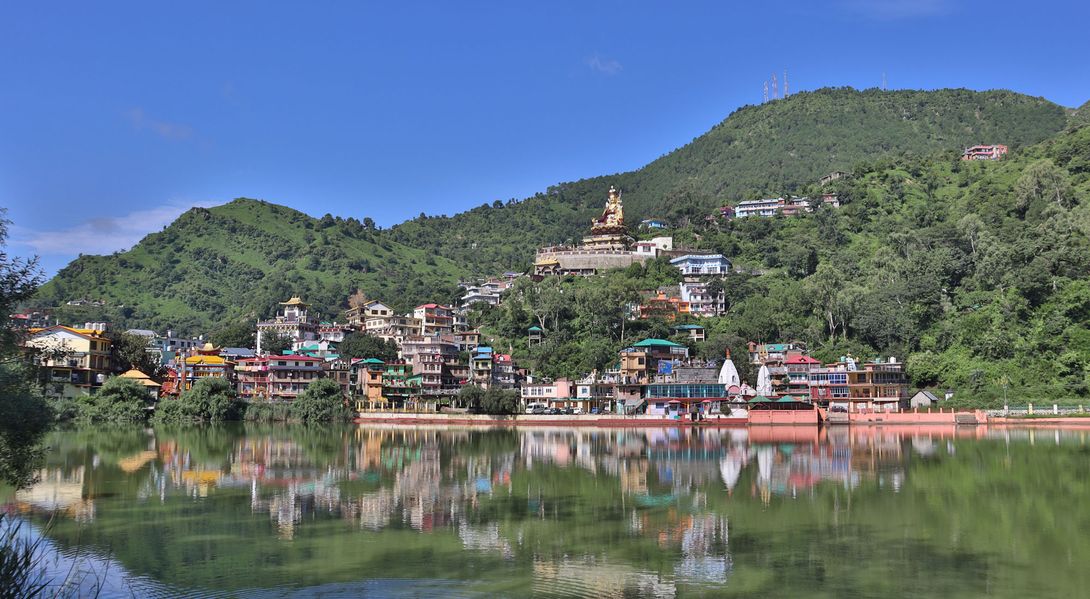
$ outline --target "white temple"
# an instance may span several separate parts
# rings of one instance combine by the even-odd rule
[[[771,377],[769,370],[766,365],[762,365],[758,374],[756,390],[758,395],[767,396],[771,395],[773,392]]]
[[[731,359],[729,349],[726,353],[726,358],[718,375],[718,383],[725,385],[729,388],[731,386],[740,386],[741,383],[739,374]]]

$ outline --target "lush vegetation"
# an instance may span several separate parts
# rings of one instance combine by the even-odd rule
[[[292,404],[291,411],[292,417],[306,423],[319,422],[342,421],[348,420],[352,416],[352,412],[345,399],[339,384],[331,379],[322,378],[311,382]]]
[[[457,402],[461,405],[475,412],[492,415],[509,415],[517,413],[520,405],[520,396],[518,391],[491,387],[485,389],[476,385],[468,385],[461,388],[458,393]]]
[[[350,334],[336,347],[340,356],[345,359],[370,358],[376,358],[388,362],[396,360],[398,356],[398,347],[393,341],[385,340],[360,332]]]
[[[110,320],[113,324],[191,333],[215,333],[217,339],[240,345],[248,338],[241,327],[228,337],[219,330],[272,316],[279,302],[297,294],[314,303],[326,318],[336,318],[350,293],[358,288],[403,310],[424,300],[448,302],[456,296],[455,282],[470,273],[493,274],[507,269],[524,270],[538,245],[577,240],[601,209],[609,184],[623,189],[628,221],[657,216],[682,224],[705,217],[713,207],[759,195],[797,191],[833,169],[852,170],[860,160],[906,153],[921,155],[983,142],[1002,142],[1017,148],[1037,142],[1064,128],[1067,117],[1062,108],[1047,101],[1005,91],[942,90],[933,92],[824,89],[737,111],[706,134],[638,170],[558,185],[524,201],[493,202],[451,218],[423,216],[385,231],[376,230],[370,219],[315,217],[261,201],[241,199],[212,209],[192,209],[160,233],[151,234],[131,250],[108,256],[81,256],[41,289],[36,303],[56,308],[62,321]],[[107,301],[106,307],[71,307],[64,302],[82,297]]]
[[[17,347],[17,333],[8,326],[5,318],[0,328],[0,483],[20,486],[31,482],[36,461],[41,455],[40,438],[52,425],[52,411],[34,382],[35,373],[25,362]],[[32,295],[41,280],[36,261],[9,257],[6,251],[7,228],[8,222],[4,217],[6,211],[0,208],[0,315],[10,314],[17,303],[24,301]]]
[[[245,409],[244,404],[238,399],[235,387],[226,379],[209,377],[198,380],[191,389],[181,394],[178,399],[164,399],[158,403],[155,411],[154,420],[159,423],[210,422],[216,422],[241,419]]]
[[[704,136],[635,172],[560,185],[523,202],[497,202],[451,218],[423,216],[384,232],[351,219],[314,219],[289,209],[250,200],[191,211],[126,254],[78,259],[42,290],[37,301],[51,305],[77,296],[104,297],[112,321],[193,331],[216,325],[218,338],[242,345],[254,320],[271,315],[281,299],[301,294],[331,316],[357,288],[402,310],[422,299],[449,301],[458,275],[526,268],[536,245],[578,240],[611,183],[623,188],[628,220],[654,216],[670,220],[675,243],[724,253],[743,271],[720,281],[728,302],[725,316],[707,320],[708,342],[689,345],[697,356],[718,359],[726,348],[739,352],[747,339],[805,341],[820,358],[894,356],[906,360],[916,386],[956,388],[963,400],[992,405],[1003,395],[1081,401],[1090,393],[1090,309],[1087,304],[1090,142],[1085,106],[1070,113],[1044,100],[1002,91],[881,92],[840,89],[818,91],[739,110]],[[689,344],[661,321],[627,321],[626,309],[643,291],[677,283],[677,275],[662,262],[583,280],[520,281],[499,308],[474,313],[487,342],[546,376],[575,376],[610,366],[619,348],[641,337],[663,337]],[[762,194],[837,192],[844,206],[800,217],[726,221],[714,217],[716,206]],[[980,142],[1006,143],[1013,151],[996,163],[966,163],[957,159],[962,146]],[[348,355],[386,352],[364,337],[347,341]],[[814,180],[835,168],[853,173],[821,189]],[[533,324],[545,328],[545,343],[529,348],[525,329]],[[71,321],[94,316],[73,312]]]
[[[895,356],[906,360],[915,386],[955,388],[971,405],[997,405],[1005,393],[1013,400],[1044,399],[1083,403],[1090,394],[1090,161],[1090,126],[1073,128],[997,162],[965,163],[953,151],[926,158],[892,157],[857,166],[855,175],[832,184],[844,205],[838,209],[823,207],[804,217],[722,221],[675,229],[675,240],[724,253],[748,274],[735,273],[721,281],[728,301],[725,317],[700,321],[708,328],[708,342],[692,346],[698,356],[715,357],[746,340],[792,340],[805,342],[824,361],[851,353],[858,357]],[[519,283],[502,306],[477,315],[493,345],[510,346],[542,374],[574,376],[609,363],[618,348],[639,336],[667,336],[670,330],[662,322],[631,323],[624,338],[621,304],[633,298],[633,291],[673,282],[655,263],[587,280],[548,280],[539,284]],[[544,345],[526,348],[525,329],[533,323],[547,330]]]
[[[1005,91],[976,92],[960,89],[929,91],[859,91],[843,88],[800,93],[786,99],[741,108],[699,138],[638,170],[560,184],[523,201],[493,202],[450,218],[421,216],[389,231],[397,242],[430,249],[484,274],[528,267],[536,246],[579,240],[592,218],[600,214],[610,184],[622,189],[627,221],[634,223],[653,217],[683,225],[698,221],[720,205],[775,194],[798,193],[832,170],[853,171],[859,162],[895,155],[928,156],[937,151],[958,150],[977,143],[1004,143],[1016,149],[1041,141],[1066,127],[1065,109],[1045,100]]]
[[[90,422],[101,423],[142,423],[147,421],[151,402],[147,391],[144,386],[134,380],[115,376],[109,379],[92,395],[81,396],[77,401],[79,418]]]
[[[296,294],[311,302],[325,319],[339,318],[349,294],[358,288],[405,311],[423,300],[453,295],[464,270],[453,262],[423,249],[408,247],[352,218],[312,217],[292,209],[255,200],[240,199],[216,208],[193,208],[161,232],[149,235],[131,250],[107,256],[80,256],[40,289],[35,302],[52,308],[62,322],[107,320],[122,330],[131,326],[193,335],[214,332],[218,339],[240,345],[249,338],[240,329],[275,314],[279,303]],[[107,306],[67,306],[65,302],[81,298],[104,300]],[[239,325],[228,337],[219,331],[231,325]]]

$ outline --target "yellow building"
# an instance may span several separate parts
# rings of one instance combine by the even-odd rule
[[[192,388],[196,381],[202,378],[223,378],[227,380],[233,385],[235,381],[235,363],[220,356],[221,349],[215,347],[210,343],[205,343],[203,347],[196,350],[179,363],[178,370],[169,372],[161,393],[168,395],[177,395]]]
[[[104,328],[75,328],[58,325],[40,329],[31,329],[29,337],[23,346],[33,354],[34,362],[41,367],[40,373],[47,394],[59,397],[75,397],[93,393],[114,370],[112,354],[112,340],[108,337]]]

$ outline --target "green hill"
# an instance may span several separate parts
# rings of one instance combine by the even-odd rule
[[[106,256],[80,256],[40,289],[36,302],[57,307],[71,299],[86,298],[106,301],[106,308],[60,308],[65,322],[103,318],[119,325],[206,333],[228,323],[267,317],[274,313],[277,303],[297,294],[314,303],[325,317],[339,319],[348,295],[357,288],[406,310],[425,298],[449,299],[464,271],[453,262],[422,249],[407,247],[363,226],[359,221],[326,216],[318,220],[293,209],[256,200],[240,199],[215,208],[189,210],[161,232],[149,235],[129,251]]]
[[[599,214],[610,184],[623,190],[627,220],[633,223],[650,216],[683,223],[704,216],[719,205],[769,194],[798,193],[832,170],[855,170],[859,164],[892,155],[926,156],[941,150],[958,150],[977,143],[1003,143],[1015,149],[1041,141],[1066,127],[1067,110],[1046,100],[1006,91],[978,92],[960,89],[929,91],[888,91],[841,88],[799,93],[784,99],[739,109],[707,133],[638,170],[557,185],[526,200],[498,206],[486,205],[452,217],[419,218],[394,227],[390,234],[400,242],[437,251],[481,273],[530,264],[535,246],[578,239],[586,231],[590,218]]]
[[[721,252],[756,275],[732,274],[722,280],[728,307],[723,317],[695,321],[707,327],[708,342],[690,345],[697,355],[717,359],[728,346],[738,355],[747,340],[803,341],[821,360],[832,361],[849,353],[858,357],[895,356],[905,361],[915,385],[957,389],[965,405],[1001,406],[1005,395],[1013,405],[1034,402],[1085,403],[1090,396],[1090,125],[1073,127],[1041,143],[1018,150],[997,162],[963,162],[955,150],[923,158],[889,157],[858,168],[853,176],[832,183],[844,204],[839,208],[821,206],[812,214],[796,217],[750,218],[674,230],[676,239]],[[500,307],[479,314],[486,343],[514,351],[516,359],[543,375],[574,376],[612,364],[623,345],[644,336],[665,337],[672,333],[667,323],[651,320],[624,324],[619,306],[633,299],[634,291],[671,283],[668,266],[654,263],[593,278],[518,284]],[[526,328],[544,316],[546,342],[529,349],[525,342]]]
[[[335,315],[356,287],[403,310],[422,300],[451,300],[459,277],[527,268],[536,246],[579,238],[599,211],[610,183],[623,189],[628,221],[661,216],[681,225],[678,236],[695,242],[698,232],[683,225],[699,221],[721,203],[767,194],[809,190],[819,176],[837,168],[862,172],[892,156],[914,159],[980,142],[1007,143],[1016,152],[1075,124],[1077,115],[1045,100],[1005,91],[976,92],[959,90],[881,92],[877,90],[825,89],[740,109],[703,136],[636,171],[557,185],[527,200],[483,206],[452,217],[422,217],[383,231],[370,230],[354,219],[314,218],[295,210],[255,200],[239,200],[212,209],[192,209],[160,233],[151,234],[129,251],[107,256],[82,256],[58,273],[38,294],[37,304],[61,308],[59,316],[69,322],[102,318],[121,326],[138,326],[192,333],[213,331],[231,322],[245,322],[272,314],[277,302],[297,293],[312,301],[328,318]],[[744,237],[707,237],[741,262],[762,262],[743,254]],[[105,308],[73,308],[62,305],[75,298],[105,299]],[[789,240],[793,246],[806,245],[806,237]]]

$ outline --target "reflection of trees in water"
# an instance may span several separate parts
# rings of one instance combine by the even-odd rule
[[[655,594],[656,588],[636,581],[656,579],[674,592],[679,584],[720,584],[734,576],[735,564],[744,563],[794,581],[783,568],[818,568],[792,562],[799,554],[820,555],[820,568],[828,573],[843,567],[829,553],[853,542],[861,546],[860,561],[899,548],[920,559],[944,559],[938,548],[922,540],[893,539],[882,534],[885,523],[905,520],[923,535],[947,531],[956,516],[961,538],[991,537],[982,521],[975,527],[965,524],[966,513],[995,512],[1001,504],[975,506],[983,478],[969,464],[990,463],[1006,437],[983,443],[959,441],[948,435],[904,436],[877,429],[833,432],[809,443],[752,443],[745,429],[529,430],[355,429],[334,436],[335,442],[316,440],[312,431],[277,428],[219,432],[209,441],[192,432],[155,431],[155,435],[104,433],[101,447],[91,432],[78,431],[49,457],[42,485],[19,497],[23,504],[42,509],[48,493],[92,505],[82,518],[107,518],[118,531],[114,498],[137,498],[169,508],[168,517],[185,505],[201,508],[227,528],[243,514],[213,510],[241,498],[250,513],[267,514],[273,530],[248,529],[250,543],[277,536],[297,544],[310,536],[307,529],[366,535],[414,534],[431,544],[452,540],[461,551],[509,562],[534,573],[536,588],[563,589],[565,584],[609,594],[637,588]],[[1014,459],[988,475],[1005,480],[1025,467]],[[998,527],[1030,546],[1036,542],[1008,524]],[[764,557],[793,546],[782,562]],[[940,503],[948,497],[963,497],[966,505]],[[1056,447],[1052,434],[1033,438]],[[1009,441],[1029,449],[1028,436]],[[862,575],[843,571],[839,575],[855,581]],[[989,544],[999,548],[1006,542],[997,535]],[[850,540],[837,533],[853,526]],[[978,543],[975,551],[990,551],[988,544]],[[1024,487],[1015,475],[1009,484]],[[1088,467],[1067,465],[1078,473]]]

